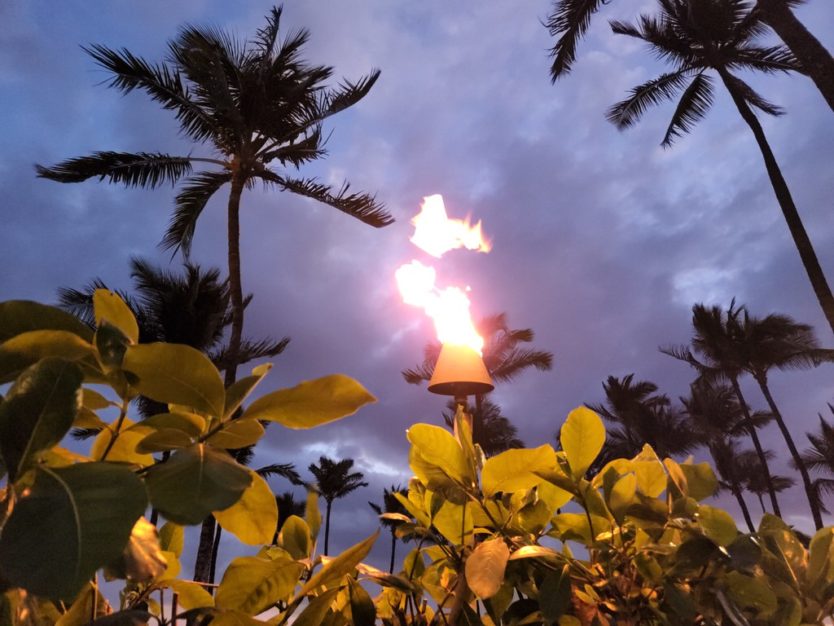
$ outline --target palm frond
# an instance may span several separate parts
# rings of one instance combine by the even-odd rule
[[[747,69],[762,71],[766,73],[797,71],[804,73],[804,69],[790,50],[784,46],[761,47],[748,44],[737,48],[733,51],[728,64],[729,68],[739,67]]]
[[[182,81],[178,72],[172,70],[165,65],[154,65],[134,55],[126,49],[113,50],[101,45],[94,44],[89,47],[82,47],[99,65],[115,74],[107,84],[125,93],[138,89],[143,90],[166,109],[174,111],[184,133],[197,141],[206,141],[218,132],[218,127],[213,119],[192,100],[192,95]]]
[[[553,360],[553,354],[546,351],[518,348],[514,348],[506,353],[501,363],[490,369],[490,374],[494,380],[504,382],[511,381],[524,370],[532,367],[540,371],[548,371],[552,368]]]
[[[225,184],[231,181],[231,172],[227,171],[214,172],[204,171],[197,174],[186,181],[182,189],[175,199],[175,208],[167,229],[160,246],[164,249],[182,250],[185,257],[189,255],[197,222],[209,199]]]
[[[766,100],[744,81],[733,75],[727,72],[728,88],[734,91],[750,106],[757,108],[766,113],[775,116],[779,116],[785,113],[784,109]]]
[[[367,75],[356,81],[343,80],[336,88],[324,91],[320,96],[317,108],[317,115],[309,122],[317,123],[354,105],[366,96],[377,81],[381,73],[380,69],[374,69]]]
[[[161,153],[130,153],[107,151],[101,151],[88,156],[72,158],[51,167],[36,165],[37,176],[63,183],[82,182],[94,177],[130,187],[146,187],[153,188],[167,182],[173,185],[183,176],[188,175],[192,171],[191,160],[187,157],[176,157]]]
[[[665,135],[661,145],[670,148],[675,138],[691,131],[692,127],[705,116],[714,99],[712,84],[711,78],[702,72],[696,75],[682,95]]]
[[[379,228],[393,223],[394,219],[381,203],[377,202],[374,196],[364,193],[349,193],[349,185],[345,182],[335,193],[332,187],[321,183],[314,179],[295,179],[282,177],[266,169],[257,175],[264,180],[277,185],[284,189],[300,195],[314,199],[333,207],[369,225]]]
[[[241,365],[260,358],[272,358],[282,353],[290,342],[290,337],[285,337],[279,340],[274,340],[269,338],[260,340],[256,342],[248,339],[242,340],[235,362],[236,364]],[[221,350],[210,354],[210,358],[218,369],[223,370],[230,366],[230,361],[228,351],[228,347],[224,346]]]
[[[294,485],[300,486],[305,484],[296,470],[294,465],[290,463],[286,464],[272,464],[264,466],[256,470],[257,474],[264,478],[268,478],[274,476],[279,476],[285,478]]]
[[[278,160],[283,165],[289,164],[296,168],[308,162],[324,157],[327,153],[323,146],[321,128],[315,127],[298,141],[291,141],[276,148],[269,149],[261,153],[262,162],[267,164],[274,160]]]
[[[280,28],[280,22],[283,10],[282,6],[272,7],[266,17],[267,22],[265,26],[257,30],[256,36],[254,40],[255,46],[259,49],[261,57],[267,60],[272,55],[277,41]]]
[[[406,382],[410,384],[420,384],[431,379],[434,370],[435,362],[426,362],[413,368],[407,369],[402,371],[401,374]]]
[[[576,49],[579,41],[588,29],[592,15],[599,9],[604,0],[554,0],[551,12],[546,18],[545,25],[552,37],[560,37],[550,51],[550,55],[553,60],[550,69],[551,81],[555,82],[559,77],[569,73],[576,58]]]
[[[633,126],[650,106],[658,105],[665,100],[671,100],[683,88],[691,72],[689,68],[670,73],[666,73],[654,79],[648,81],[631,89],[629,97],[611,107],[606,114],[607,119],[621,130]]]

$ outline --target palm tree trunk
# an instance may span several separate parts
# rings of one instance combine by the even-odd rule
[[[216,569],[219,547],[223,529],[219,524],[217,524],[212,548],[212,551],[209,582],[213,584],[215,581]]]
[[[832,331],[834,331],[834,298],[811,242],[774,155],[767,141],[763,130],[756,116],[734,86],[732,78],[725,68],[716,68],[735,103],[742,117],[750,127],[760,148],[772,186],[814,291]]]
[[[211,566],[215,529],[215,521],[212,515],[203,520],[194,569],[194,580],[197,582],[210,582],[211,574]]]
[[[393,572],[395,565],[395,559],[397,539],[396,535],[393,529],[392,530],[391,558],[390,560],[389,573],[393,574]]]
[[[796,447],[792,437],[776,404],[769,390],[767,383],[766,375],[760,374],[755,377],[764,395],[770,409],[786,442],[795,465],[800,473],[812,513],[816,529],[819,530],[823,525],[821,514],[818,504],[815,497],[815,492],[807,469]]]
[[[227,229],[228,245],[228,262],[229,282],[232,311],[232,319],[228,350],[228,364],[225,371],[225,381],[226,388],[236,380],[237,359],[241,342],[244,316],[241,273],[239,212],[241,195],[244,187],[244,180],[237,171],[232,177],[231,188],[228,204]]]
[[[763,498],[761,493],[757,493],[758,500],[759,500],[763,515],[765,512],[766,514],[766,510]]]
[[[786,0],[759,0],[757,6],[764,21],[771,27],[799,61],[804,69],[820,91],[830,107],[834,111],[834,58],[823,45],[796,17]]]
[[[781,513],[773,484],[771,475],[765,454],[750,415],[749,410],[742,393],[740,386],[736,377],[731,377],[731,382],[744,415],[746,428],[752,439],[756,452],[761,464],[772,505],[774,514],[781,517]]]
[[[330,522],[332,502],[328,500],[326,503],[325,535],[324,552],[325,556],[329,554],[329,538]]]
[[[743,497],[740,489],[737,483],[733,483],[732,491],[738,502],[743,514],[746,523],[750,532],[754,534],[755,529],[749,510]]]

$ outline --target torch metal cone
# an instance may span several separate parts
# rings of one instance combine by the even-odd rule
[[[494,386],[482,358],[478,352],[468,346],[451,344],[443,344],[431,379],[428,386],[429,391],[436,394],[460,397],[483,394],[493,390]]]

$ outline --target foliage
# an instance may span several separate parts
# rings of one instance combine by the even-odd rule
[[[294,428],[309,428],[345,417],[375,399],[359,383],[341,374],[265,394],[247,408],[242,405],[270,370],[269,363],[254,368],[251,375],[225,389],[219,371],[203,353],[184,344],[139,343],[139,326],[128,305],[114,292],[99,289],[93,293],[93,329],[62,310],[27,301],[0,302],[4,341],[0,345],[0,368],[5,382],[14,382],[0,402],[0,452],[7,485],[0,493],[0,579],[3,583],[0,610],[13,623],[83,624],[113,611],[97,589],[98,576],[125,580],[120,612],[107,619],[115,623],[144,623],[152,614],[160,624],[171,620],[176,609],[209,613],[219,620],[243,623],[269,606],[295,611],[317,587],[310,582],[324,573],[331,585],[348,585],[344,578],[367,553],[370,541],[326,563],[313,559],[319,516],[315,496],[308,498],[306,521],[292,515],[275,538],[278,516],[277,501],[263,477],[238,463],[225,449],[253,445],[264,435],[263,420]],[[246,545],[265,546],[255,555],[233,559],[214,597],[197,584],[176,579],[183,545],[183,525],[199,524],[208,514]],[[72,427],[94,428],[100,431],[85,454],[61,446]],[[141,394],[163,405],[164,411],[136,423],[127,415],[133,399]],[[180,598],[167,617],[150,594],[167,590]],[[142,517],[150,505],[168,521],[158,530]],[[287,465],[264,467],[264,473],[288,473]]]

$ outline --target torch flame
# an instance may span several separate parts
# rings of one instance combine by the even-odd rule
[[[446,252],[455,249],[463,248],[485,252],[490,252],[491,244],[482,236],[480,220],[472,227],[468,219],[462,220],[448,218],[442,196],[436,194],[424,198],[421,207],[421,212],[413,218],[412,223],[416,229],[410,241],[433,257],[440,258]]]
[[[443,344],[466,345],[481,354],[484,341],[475,328],[470,312],[470,301],[464,290],[458,287],[447,287],[441,289],[436,286],[436,273],[434,269],[415,260],[400,267],[396,273],[396,280],[404,302],[410,305],[421,307],[434,322],[438,340]],[[492,245],[482,236],[480,220],[473,228],[468,220],[448,219],[441,194],[424,197],[420,212],[412,221],[416,229],[411,241],[430,255],[440,258],[447,251],[460,248],[488,252]]]

